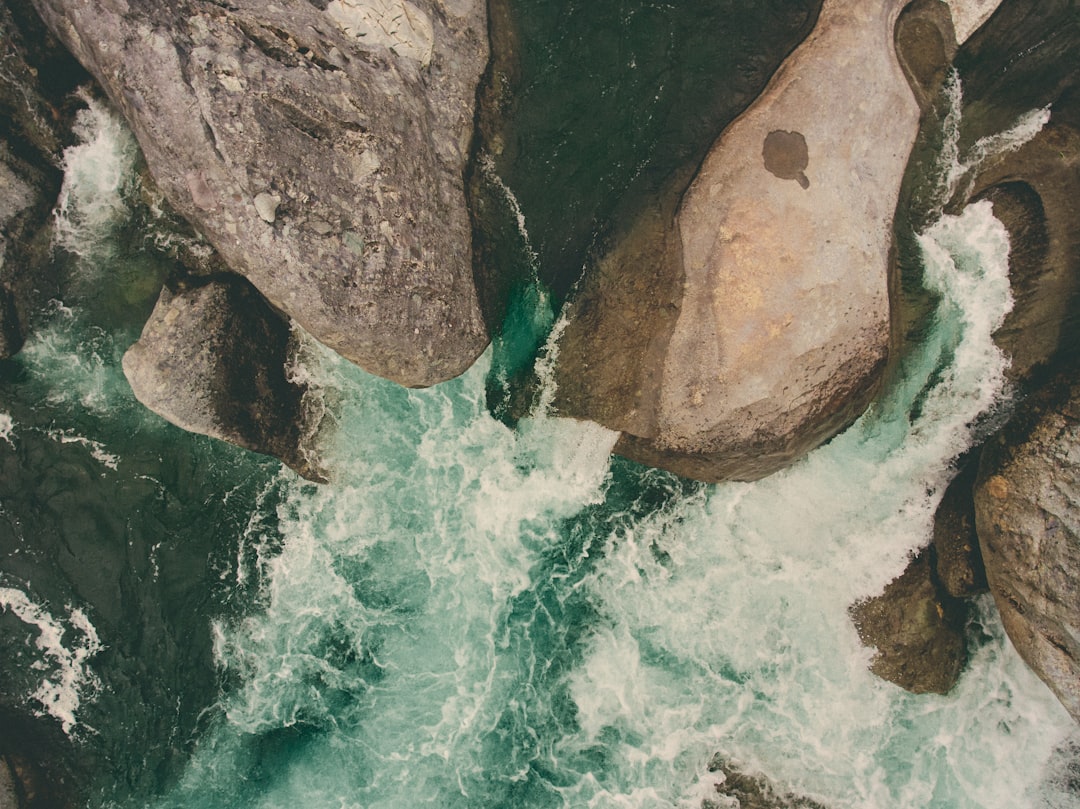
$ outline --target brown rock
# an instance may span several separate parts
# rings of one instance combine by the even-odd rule
[[[949,484],[935,513],[932,544],[935,577],[947,594],[955,598],[963,598],[987,591],[987,584],[976,531],[973,492],[978,463],[978,454],[961,461],[959,473]]]
[[[1073,382],[1071,372],[1061,375],[1024,403],[1004,430],[984,447],[975,494],[976,522],[988,581],[1007,633],[1019,653],[1054,692],[1076,720],[1080,721],[1080,507],[1080,383]]]
[[[888,352],[891,222],[906,161],[917,130],[920,112],[894,51],[893,29],[906,0],[873,5],[837,0],[825,3],[813,33],[791,55],[756,102],[721,134],[674,212],[661,207],[643,215],[643,237],[628,229],[598,263],[597,280],[575,304],[562,344],[558,407],[563,414],[592,419],[623,433],[616,451],[640,461],[707,481],[759,478],[793,461],[853,422],[875,393]],[[647,270],[625,278],[620,268],[636,264]],[[606,359],[617,354],[615,369],[606,368]]]
[[[955,684],[967,659],[963,629],[966,616],[961,603],[941,591],[934,578],[929,553],[924,551],[912,561],[903,574],[888,584],[882,594],[851,605],[850,612],[863,644],[877,649],[870,668],[876,675],[914,693],[947,693]]]

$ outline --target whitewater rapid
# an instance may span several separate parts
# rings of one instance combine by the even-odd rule
[[[759,482],[704,486],[611,457],[615,433],[549,415],[550,365],[557,357],[558,320],[543,356],[540,404],[513,428],[489,415],[484,382],[496,358],[491,350],[463,377],[428,390],[407,390],[364,373],[312,343],[305,351],[301,370],[322,392],[335,424],[324,452],[333,483],[319,487],[281,470],[244,526],[233,563],[220,572],[223,583],[257,591],[254,609],[215,618],[211,631],[220,689],[184,771],[164,795],[139,794],[123,805],[182,809],[318,809],[699,807],[717,794],[708,763],[717,754],[832,809],[982,809],[1080,806],[1047,763],[1075,728],[1065,711],[1012,651],[988,597],[978,600],[968,631],[972,659],[950,695],[912,695],[874,677],[846,610],[853,601],[880,591],[928,540],[933,514],[957,458],[1006,404],[1005,358],[990,338],[1009,309],[1008,238],[987,202],[940,219],[920,237],[927,285],[940,300],[931,327],[879,401],[853,427],[791,468]],[[81,329],[75,303],[55,306],[54,321],[29,344],[21,361],[29,374],[52,381],[54,403],[134,421],[145,418],[120,390],[119,345],[98,329]],[[44,644],[42,662],[93,685],[100,640],[85,627],[79,646]],[[104,440],[55,424],[50,440],[84,449],[109,473],[125,471],[126,459]],[[4,605],[60,643],[65,635],[21,590],[0,590]],[[97,691],[83,686],[69,713],[72,728]],[[0,418],[0,437],[15,446],[23,427]],[[64,607],[73,628],[86,616],[74,602]],[[87,137],[111,138],[104,124]],[[549,308],[534,321],[552,326]]]

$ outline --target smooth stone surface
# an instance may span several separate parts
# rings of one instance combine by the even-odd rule
[[[250,0],[227,4],[196,0],[167,4],[138,0],[88,4],[69,0],[33,0],[46,21],[104,87],[134,129],[154,179],[174,209],[194,224],[234,271],[247,277],[271,303],[301,324],[309,333],[368,371],[410,386],[430,385],[453,377],[467,369],[488,343],[472,277],[471,229],[465,201],[463,176],[472,136],[477,84],[487,61],[486,13],[481,1],[456,2],[336,3],[334,13],[306,0],[283,0],[271,5]],[[414,51],[361,31],[377,5],[411,8],[417,27],[405,39],[413,43],[430,28],[430,54],[418,60]]]
[[[201,286],[173,292],[165,288],[138,341],[123,356],[123,369],[135,395],[144,405],[183,429],[229,441],[242,447],[277,457],[304,477],[317,481],[326,480],[313,451],[319,423],[305,403],[306,386],[290,380],[288,370],[297,348],[288,323],[266,303],[244,278],[220,277]]]
[[[636,251],[656,271],[587,300],[571,315],[596,325],[581,329],[560,381],[560,413],[592,419],[624,433],[616,450],[636,460],[705,481],[760,478],[794,461],[853,422],[876,392],[889,349],[889,281],[893,215],[906,162],[918,128],[920,110],[894,50],[894,25],[907,0],[878,3],[832,0],[824,4],[814,30],[781,66],[762,95],[723,132],[710,151],[674,215],[674,227]],[[605,371],[606,358],[627,344],[618,374]],[[636,316],[650,308],[625,302],[639,297],[654,302],[648,316]],[[635,239],[631,232],[613,255]]]

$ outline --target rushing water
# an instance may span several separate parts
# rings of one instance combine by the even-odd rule
[[[174,431],[139,409],[124,386],[117,359],[135,333],[96,322],[89,302],[127,287],[123,258],[108,253],[101,236],[114,233],[130,162],[116,179],[64,197],[71,211],[102,200],[101,220],[83,236],[65,225],[66,245],[83,249],[71,295],[13,365],[0,402],[0,451],[23,455],[23,473],[46,477],[50,463],[27,456],[32,441],[79,458],[84,486],[108,484],[108,510],[88,531],[120,536],[127,555],[84,578],[139,594],[108,616],[88,585],[43,584],[16,556],[34,556],[32,532],[8,544],[0,597],[4,620],[24,627],[22,694],[48,722],[56,722],[86,754],[102,748],[100,781],[127,782],[125,790],[97,786],[94,805],[237,809],[302,806],[317,809],[698,807],[716,791],[707,764],[716,753],[826,806],[891,809],[1080,806],[1057,775],[1051,755],[1074,728],[1067,714],[1007,644],[990,600],[978,601],[969,629],[972,660],[949,696],[913,696],[874,677],[846,610],[854,600],[880,591],[929,537],[931,518],[954,461],[1003,399],[1004,358],[989,337],[1008,311],[1007,238],[986,202],[940,219],[920,237],[927,285],[941,298],[932,326],[881,400],[848,431],[788,470],[754,484],[698,485],[609,456],[615,434],[547,414],[551,382],[543,370],[537,407],[513,428],[490,416],[485,405],[485,376],[503,357],[487,355],[463,377],[425,391],[408,390],[370,376],[311,345],[304,370],[336,404],[336,426],[325,452],[334,483],[318,487],[244,453]],[[131,147],[100,107],[87,140],[125,153]],[[537,296],[531,323],[550,326],[546,297]],[[138,534],[138,520],[155,508],[158,521]],[[206,658],[180,664],[191,649],[205,649]],[[545,355],[557,354],[557,321]],[[68,226],[92,221],[66,212]]]

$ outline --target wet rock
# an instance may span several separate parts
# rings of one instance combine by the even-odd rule
[[[934,517],[932,546],[936,579],[947,594],[955,598],[964,598],[988,591],[988,587],[976,531],[973,493],[979,456],[976,451],[960,462],[958,473],[946,489]]]
[[[994,340],[1011,357],[1010,380],[1024,387],[1059,358],[1073,356],[1080,347],[1080,327],[1076,304],[1080,286],[1080,75],[1075,69],[1073,55],[1080,46],[1080,18],[1073,3],[1058,0],[1037,4],[1005,0],[990,21],[961,48],[956,60],[964,93],[960,153],[977,152],[976,141],[1011,127],[1021,115],[1040,108],[1050,109],[1050,120],[1036,136],[1021,147],[985,161],[972,161],[973,169],[959,186],[954,206],[984,198],[992,201],[995,216],[1006,226],[1010,237],[1010,279],[1015,305]]]
[[[702,809],[723,809],[730,806],[735,806],[741,809],[824,809],[823,805],[809,798],[791,793],[779,793],[772,783],[764,776],[759,774],[747,774],[718,754],[710,761],[708,768],[710,772],[722,774],[723,778],[716,783],[717,800],[707,799],[702,803]]]
[[[30,328],[33,315],[48,298],[56,294],[58,279],[50,262],[50,213],[61,186],[60,154],[69,139],[70,105],[64,99],[76,83],[89,78],[46,30],[29,4],[15,0],[0,3],[0,359],[18,352]]]
[[[183,429],[225,440],[254,451],[275,456],[303,476],[318,482],[326,479],[314,455],[314,440],[319,428],[319,412],[306,407],[307,386],[291,379],[288,369],[298,347],[287,320],[269,306],[249,283],[236,276],[223,276],[189,289],[164,290],[139,339],[123,357],[123,369],[136,396],[144,405]]]
[[[825,3],[813,32],[779,69],[764,93],[717,139],[675,211],[650,211],[653,238],[639,239],[629,230],[599,262],[601,279],[575,303],[560,353],[559,408],[563,414],[592,419],[623,433],[617,451],[639,461],[702,480],[757,479],[792,462],[851,423],[875,394],[888,354],[891,223],[906,162],[918,129],[920,110],[897,59],[893,39],[895,23],[907,0],[871,5],[837,0]],[[638,265],[641,270],[623,279],[615,268]],[[621,354],[614,371],[604,366],[607,356]],[[674,224],[662,227],[671,212]]]
[[[916,557],[902,574],[887,585],[881,595],[858,602],[849,609],[863,644],[876,649],[870,668],[876,675],[914,693],[947,693],[955,684],[967,658],[963,630],[966,617],[962,603],[942,591],[935,580],[929,552],[925,551]]]
[[[1009,637],[1024,660],[1047,683],[1076,720],[1080,722],[1080,506],[1080,383],[1073,382],[1076,373],[1067,371],[1022,404],[1010,422],[983,450],[975,492],[976,525],[989,584]]]
[[[44,19],[99,81],[132,126],[155,181],[174,208],[208,239],[231,269],[247,277],[267,299],[321,341],[368,370],[407,385],[429,385],[455,376],[468,368],[488,342],[472,278],[471,232],[462,180],[473,128],[476,87],[487,60],[486,15],[480,0],[395,0],[389,4],[344,0],[324,5],[295,0],[270,5],[252,0],[229,4],[198,0],[167,4],[138,1],[89,5],[65,0],[34,0]],[[375,25],[386,35],[369,36]]]

